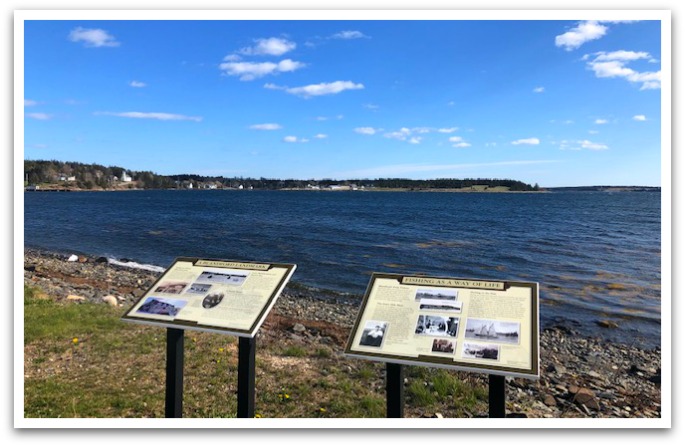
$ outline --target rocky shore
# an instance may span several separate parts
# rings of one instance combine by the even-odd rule
[[[507,378],[507,413],[511,417],[548,418],[564,417],[641,418],[657,418],[661,416],[661,350],[609,343],[602,339],[583,336],[572,328],[562,325],[544,328],[541,334],[541,376],[539,381]],[[122,312],[136,301],[154,282],[161,273],[142,270],[109,263],[107,259],[84,256],[73,256],[30,249],[24,249],[24,283],[39,288],[46,295],[55,300],[62,300],[76,304],[86,301],[121,307]],[[325,343],[338,352],[343,350],[347,336],[357,314],[359,300],[354,297],[299,286],[295,284],[287,287],[277,302],[262,331],[264,336],[288,335],[310,343]],[[484,381],[488,377],[484,375],[477,378]]]

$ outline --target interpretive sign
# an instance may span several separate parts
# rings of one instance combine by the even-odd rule
[[[539,378],[539,292],[537,283],[432,277],[373,273],[345,350],[346,355],[391,363],[433,366],[500,375]]]
[[[128,321],[174,328],[216,332],[244,337],[254,337],[256,333],[296,268],[294,264],[259,263],[223,260],[212,260],[192,258],[178,258],[167,270],[121,319]]]

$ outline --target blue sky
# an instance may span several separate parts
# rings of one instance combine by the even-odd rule
[[[52,159],[111,165],[166,174],[194,173],[206,175],[294,178],[451,178],[480,177],[511,178],[543,186],[612,185],[661,185],[661,47],[659,22],[559,21],[317,21],[108,21],[28,20],[24,22],[24,159]]]

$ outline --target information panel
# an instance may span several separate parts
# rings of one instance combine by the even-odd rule
[[[344,354],[349,356],[394,363],[440,367],[535,379],[539,378],[539,290],[538,283],[398,275],[373,273]]]
[[[176,328],[215,332],[253,338],[296,268],[295,264],[275,264],[192,258],[178,258],[167,270],[121,319],[127,321]]]

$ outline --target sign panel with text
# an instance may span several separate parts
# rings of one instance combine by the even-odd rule
[[[143,296],[133,306],[122,318],[126,321],[175,328],[215,332],[253,338],[296,268],[295,264],[282,264],[187,258],[178,258]]]
[[[345,351],[348,356],[403,364],[431,366],[537,379],[539,375],[539,290],[538,283],[433,277],[373,273]]]

